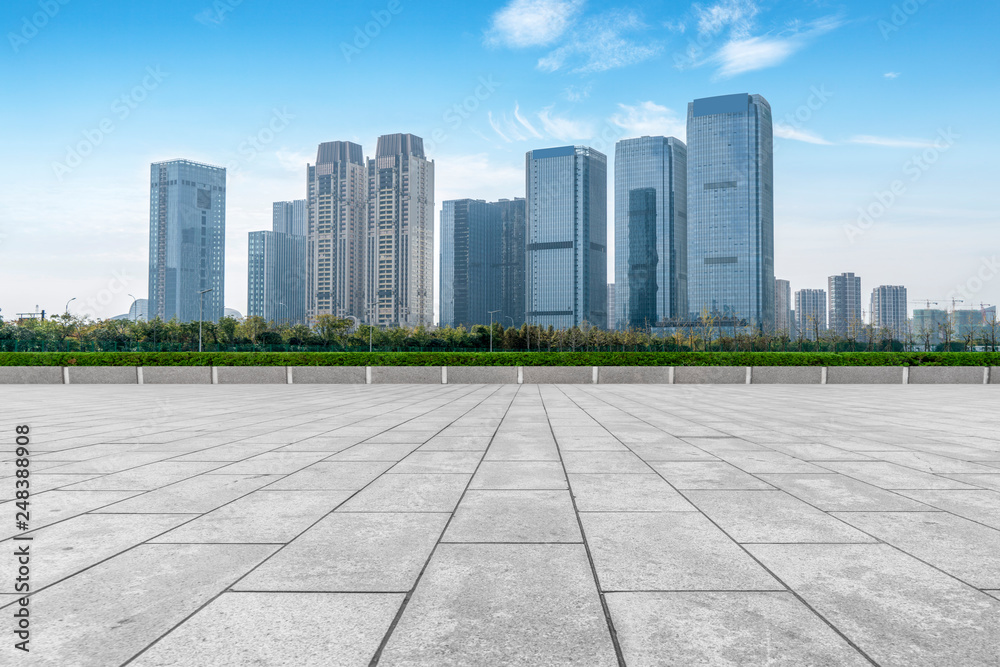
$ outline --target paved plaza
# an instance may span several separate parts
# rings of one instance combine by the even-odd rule
[[[1,664],[57,666],[450,666],[855,665],[969,667],[1000,664],[1000,387],[996,386],[706,386],[525,385],[0,386],[0,428],[4,444],[0,484]],[[30,654],[14,650],[16,595],[15,535],[30,536]],[[30,534],[15,530],[13,443],[16,424],[30,424]]]

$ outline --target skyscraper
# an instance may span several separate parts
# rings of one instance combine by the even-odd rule
[[[725,319],[745,320],[749,325],[767,329],[774,325],[773,211],[772,126],[770,105],[761,95],[736,94],[695,100],[688,107],[687,129],[688,237],[688,299],[690,316],[695,319],[706,313]]]
[[[875,288],[872,293],[870,309],[871,315],[871,322],[876,329],[891,330],[895,339],[902,340],[908,329],[908,310],[907,289],[902,286],[895,286],[883,285]]]
[[[816,340],[827,328],[826,291],[818,289],[804,289],[795,292],[795,324],[798,335],[811,340]]]
[[[307,283],[308,320],[315,323],[317,317],[324,314],[342,317],[354,316],[367,321],[365,298],[365,241],[368,224],[368,194],[365,162],[361,146],[350,142],[335,141],[319,144],[315,166],[307,164],[307,249],[309,273]],[[295,225],[294,206],[289,224]]]
[[[380,137],[377,144],[376,157],[367,161],[368,201],[367,263],[365,279],[367,302],[374,307],[373,322],[380,325],[431,325],[433,320],[434,162],[425,158],[422,138],[409,134],[393,134]]]
[[[527,226],[526,291],[527,320],[530,324],[567,328],[587,323],[600,328],[607,327],[607,168],[605,155],[589,147],[566,146],[530,151],[526,155]]]
[[[619,328],[644,328],[672,318],[687,318],[687,150],[685,144],[675,137],[643,137],[617,141],[615,159],[615,283],[616,295],[614,312],[609,309],[609,316]]]
[[[830,276],[828,280],[829,294],[829,328],[839,336],[857,335],[860,331],[862,326],[861,285],[861,278],[852,273],[845,273],[835,276]]]
[[[216,321],[223,315],[225,262],[226,172],[224,168],[183,160],[173,160],[151,164],[150,199],[149,284],[149,317],[169,320],[176,317],[181,322],[198,321],[203,290],[213,290],[203,295],[204,311],[202,317],[207,321]]]
[[[304,237],[308,235],[308,200],[302,198],[301,200],[273,202],[273,216],[272,231]]]
[[[501,199],[491,205],[499,208],[501,219],[501,311],[500,316],[505,324],[519,327],[525,323],[525,295],[526,209],[524,197],[512,199]]]
[[[618,330],[613,315],[616,311],[616,287],[615,283],[609,283],[607,287],[607,298],[609,318],[608,327],[609,330]]]
[[[461,199],[443,202],[441,217],[440,304],[440,325],[445,326],[464,326],[468,328],[476,324],[490,324],[490,311],[501,311],[502,293],[502,232],[501,209],[482,200]]]
[[[794,329],[794,325],[791,319],[792,307],[790,282],[782,279],[775,279],[775,318],[774,331],[789,333]]]
[[[306,322],[307,237],[275,231],[257,231],[249,233],[248,260],[248,317],[259,316],[270,322],[285,324],[301,324]]]

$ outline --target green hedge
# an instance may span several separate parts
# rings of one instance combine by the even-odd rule
[[[505,352],[486,353],[464,352],[333,353],[289,352],[285,353],[179,352],[137,353],[0,353],[0,366],[368,366],[922,366],[1000,366],[1000,352],[917,352],[901,353],[879,352],[829,353],[787,352]]]

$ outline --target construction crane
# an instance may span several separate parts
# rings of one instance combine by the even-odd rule
[[[929,299],[921,299],[919,300],[911,300],[910,303],[919,304],[926,302],[926,309],[930,309],[931,304],[936,305],[940,302]]]

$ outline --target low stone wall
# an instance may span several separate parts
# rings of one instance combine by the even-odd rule
[[[426,367],[408,366],[386,367],[257,367],[40,367],[0,367],[0,385],[51,384],[451,384],[841,384],[1000,384],[1000,368],[932,366],[918,367],[803,367],[785,366],[763,367],[678,367],[644,366],[604,367],[578,366],[473,367]]]

